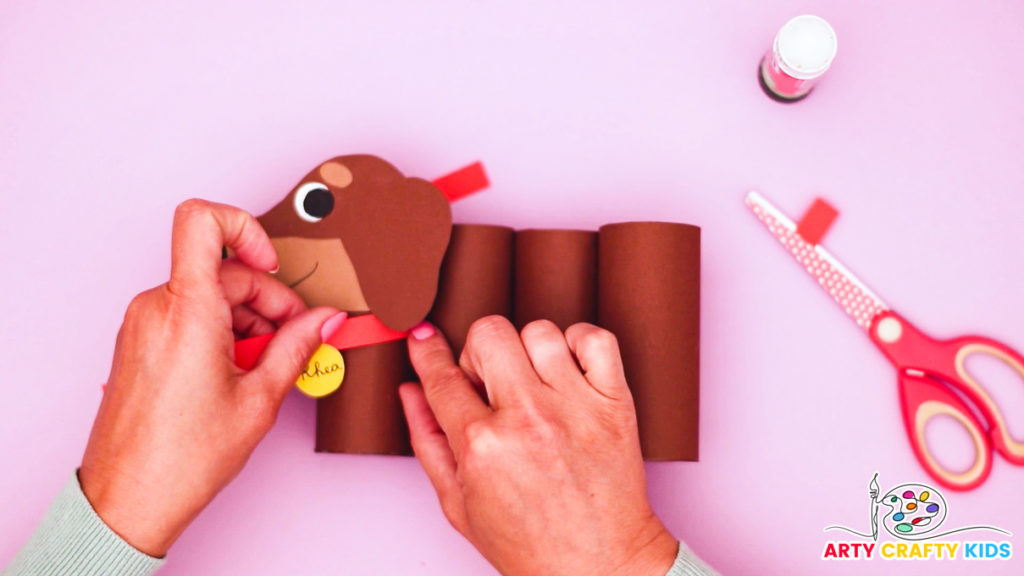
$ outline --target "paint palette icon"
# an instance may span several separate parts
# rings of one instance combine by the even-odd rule
[[[892,528],[901,534],[924,533],[926,528],[938,526],[946,515],[939,516],[945,508],[945,501],[940,504],[937,500],[941,500],[942,496],[933,493],[927,489],[915,491],[911,489],[905,489],[899,495],[891,493],[903,487],[898,487],[885,496],[884,502],[894,510],[889,518],[893,524]]]
[[[824,531],[839,530],[861,537],[878,541],[879,531],[879,521],[889,534],[899,540],[910,541],[921,541],[944,537],[957,533],[981,530],[991,531],[1011,535],[1009,532],[997,527],[985,525],[966,526],[940,532],[937,531],[946,518],[948,510],[947,502],[940,492],[931,486],[919,483],[906,483],[894,487],[879,498],[880,492],[876,473],[869,484],[871,531],[866,533],[841,525],[831,525],[826,527]]]
[[[920,484],[904,484],[891,489],[881,500],[881,504],[889,509],[883,519],[883,525],[890,534],[905,539],[912,539],[916,536],[922,536],[938,528],[945,519],[946,513],[946,504],[942,495],[927,486]]]

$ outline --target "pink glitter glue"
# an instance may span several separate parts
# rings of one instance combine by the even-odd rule
[[[785,24],[776,35],[771,50],[764,58],[759,68],[759,79],[762,87],[768,95],[777,100],[785,102],[793,102],[806,97],[817,81],[829,68],[837,52],[837,38],[834,30],[824,19],[813,15],[802,15],[794,18]]]

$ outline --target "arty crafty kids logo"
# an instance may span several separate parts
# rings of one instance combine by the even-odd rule
[[[949,537],[984,532],[988,535],[995,533],[1008,537],[1011,533],[998,527],[984,525],[941,528],[947,518],[948,508],[946,500],[939,491],[932,487],[921,483],[909,483],[897,485],[880,497],[876,473],[869,484],[871,533],[863,533],[844,526],[834,525],[826,527],[825,531],[844,531],[870,541],[827,541],[821,556],[825,560],[873,560],[877,558],[884,560],[1009,560],[1013,555],[1012,543],[999,537],[984,539]],[[892,537],[879,544],[879,524]]]

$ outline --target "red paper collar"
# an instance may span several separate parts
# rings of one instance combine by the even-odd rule
[[[323,342],[339,350],[343,350],[393,341],[405,338],[409,332],[392,330],[385,325],[373,313],[346,318],[335,334]],[[245,370],[253,368],[262,353],[275,334],[271,333],[242,340],[236,341],[234,350],[236,365]]]

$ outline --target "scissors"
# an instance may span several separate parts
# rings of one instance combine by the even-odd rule
[[[807,241],[799,232],[798,226],[758,193],[751,191],[746,198],[746,204],[768,229],[859,326],[897,370],[904,425],[916,457],[928,473],[940,484],[954,490],[970,490],[984,483],[991,470],[993,449],[1014,465],[1024,465],[1024,443],[1017,441],[1009,432],[1003,415],[989,394],[965,368],[966,358],[977,354],[990,357],[1005,363],[1024,379],[1024,356],[1000,342],[980,336],[968,336],[942,341],[930,338],[889,307],[823,247]],[[925,430],[929,421],[940,416],[949,416],[968,432],[973,442],[975,454],[973,462],[966,470],[950,470],[937,461],[925,440]],[[987,424],[983,424],[954,390],[961,393],[975,405]]]

